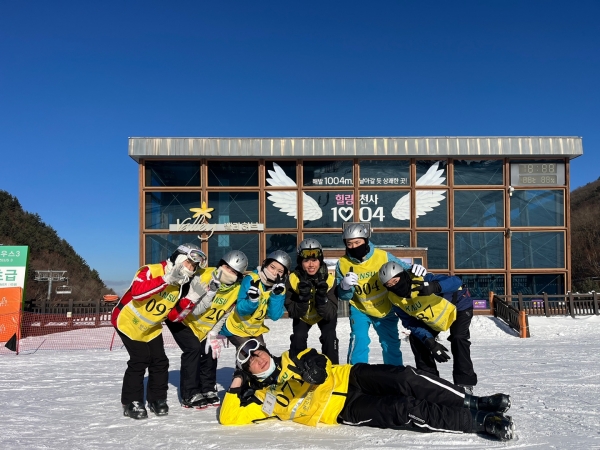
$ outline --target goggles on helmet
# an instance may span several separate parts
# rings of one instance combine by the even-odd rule
[[[304,259],[313,258],[319,258],[323,255],[321,249],[316,248],[314,249],[301,249],[299,253],[300,257]]]
[[[255,339],[250,339],[242,345],[242,346],[238,351],[236,358],[238,363],[240,367],[249,360],[253,352],[259,349],[260,345],[261,345],[259,341]]]
[[[186,254],[187,258],[197,265],[202,268],[205,268],[207,264],[207,257],[201,250],[195,249],[189,249]]]

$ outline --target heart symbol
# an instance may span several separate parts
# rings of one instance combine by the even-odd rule
[[[339,207],[338,209],[338,213],[340,217],[341,218],[345,221],[347,221],[351,219],[353,215],[353,208],[351,207]],[[345,212],[346,214],[343,213]]]

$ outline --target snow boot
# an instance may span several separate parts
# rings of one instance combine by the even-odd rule
[[[505,416],[501,413],[484,411],[471,411],[473,420],[473,432],[478,433],[484,433],[493,436],[502,441],[513,440],[515,428],[514,422],[510,416]]]
[[[206,399],[203,394],[198,393],[187,399],[183,399],[182,404],[185,408],[190,408],[203,409],[207,408],[208,404]]]
[[[505,413],[511,406],[510,395],[498,393],[490,396],[477,397],[465,394],[464,403],[464,407],[468,408],[474,411],[483,411],[498,412]]]
[[[147,411],[142,402],[137,401],[133,401],[127,405],[123,405],[124,412],[124,416],[129,417],[133,419],[146,419],[148,416]]]
[[[217,393],[213,391],[210,391],[203,394],[207,402],[208,407],[209,406],[214,406],[216,407],[220,405],[220,399],[217,394]]]
[[[162,400],[157,400],[149,402],[148,403],[148,404],[150,411],[154,412],[157,416],[161,416],[168,415],[169,408],[167,404],[167,400],[165,399],[160,399]]]

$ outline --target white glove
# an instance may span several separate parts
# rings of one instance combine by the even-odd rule
[[[223,345],[222,341],[226,339],[224,336],[218,334],[210,333],[206,337],[205,353],[208,354],[210,348],[212,351],[212,359],[219,359]]]
[[[200,280],[198,276],[196,276],[191,280],[190,285],[190,290],[186,298],[190,298],[190,293],[193,292],[197,294],[198,298],[202,297],[207,294],[206,286],[205,284],[200,282]]]
[[[182,272],[183,264],[176,264],[167,274],[163,275],[163,281],[168,284],[173,285],[183,285],[189,281],[189,276],[188,276]]]
[[[426,268],[423,266],[419,264],[413,264],[411,268],[411,271],[415,276],[422,277],[426,275],[428,273]]]
[[[340,286],[342,290],[350,290],[354,285],[355,287],[358,283],[358,276],[356,273],[352,272],[348,272],[345,276],[340,283]]]

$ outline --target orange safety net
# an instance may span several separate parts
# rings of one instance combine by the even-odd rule
[[[11,336],[7,336],[0,341],[0,355],[13,354],[24,354],[42,350],[73,350],[104,349],[108,350],[122,348],[122,343],[110,322],[111,313],[89,314],[45,314],[26,312],[21,312],[21,330],[20,337],[17,332],[17,349],[15,353],[4,346]],[[163,336],[166,348],[176,348],[177,345],[167,327],[163,325]],[[0,314],[0,323],[10,319]]]

